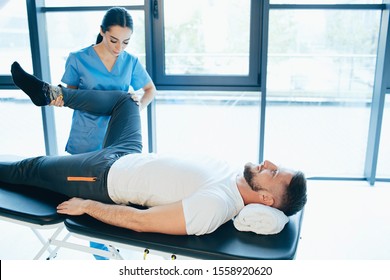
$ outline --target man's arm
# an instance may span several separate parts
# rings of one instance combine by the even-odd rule
[[[166,205],[152,207],[148,209],[142,210],[127,206],[121,205],[114,205],[106,204],[91,200],[85,200],[78,198],[73,198],[58,205],[57,210],[59,214],[78,215],[87,214],[98,220],[108,224],[129,229],[140,232],[154,232],[178,235],[187,235],[186,227],[182,203],[178,202]]]

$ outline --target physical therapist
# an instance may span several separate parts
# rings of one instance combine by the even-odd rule
[[[133,21],[131,15],[123,7],[113,7],[107,11],[102,21],[99,34],[95,44],[75,52],[70,53],[65,66],[65,72],[62,78],[62,82],[69,88],[82,89],[107,90],[114,90],[129,91],[129,88],[135,91],[143,88],[143,94],[139,100],[140,110],[146,108],[153,99],[157,92],[153,82],[138,58],[124,51],[128,45],[133,31]],[[103,140],[109,119],[109,117],[92,115],[86,112],[75,110],[73,114],[71,130],[65,149],[69,154],[76,154],[93,151],[101,149]],[[54,105],[61,106],[62,100],[57,100]]]

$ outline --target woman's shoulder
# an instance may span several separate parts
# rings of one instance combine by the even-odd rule
[[[80,57],[86,56],[90,56],[91,55],[91,51],[93,51],[93,45],[90,45],[90,46],[74,51],[70,52],[69,56]]]

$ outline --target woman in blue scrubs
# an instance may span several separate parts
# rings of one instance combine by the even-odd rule
[[[138,58],[124,51],[129,43],[133,30],[133,21],[126,9],[119,7],[115,7],[108,10],[103,19],[96,44],[71,53],[66,61],[65,72],[61,80],[70,88],[102,90],[115,90],[128,91],[130,86],[136,91],[142,88],[144,92],[143,96],[139,100],[141,110],[145,108],[153,99],[156,93],[156,89],[153,82]],[[73,116],[71,129],[68,141],[65,150],[71,154],[77,154],[101,149],[103,140],[109,119],[108,117],[104,117],[92,115],[85,112],[75,110]]]
[[[115,90],[126,91],[143,89],[143,94],[139,101],[140,110],[145,109],[153,99],[156,94],[156,87],[138,58],[123,50],[128,46],[133,30],[133,22],[132,18],[125,8],[117,7],[113,7],[106,12],[102,22],[96,44],[87,47],[78,51],[70,53],[65,66],[65,72],[62,78],[62,82],[69,88],[80,89],[109,90]],[[103,140],[109,120],[109,116],[98,116],[82,111],[75,110],[73,114],[71,130],[65,149],[69,154],[78,154],[102,149]],[[61,106],[63,101],[57,99],[54,105]],[[91,247],[101,247],[103,244],[92,243]]]

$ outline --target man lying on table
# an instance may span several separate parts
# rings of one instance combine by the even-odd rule
[[[8,183],[28,185],[48,189],[73,198],[58,205],[58,213],[72,215],[87,214],[105,223],[142,232],[155,232],[180,235],[198,235],[210,233],[229,220],[236,216],[245,205],[255,203],[267,205],[281,210],[288,216],[295,214],[303,208],[307,200],[306,189],[306,180],[302,172],[283,169],[268,161],[259,164],[247,163],[242,173],[233,172],[226,163],[212,159],[194,160],[151,153],[142,153],[141,128],[138,105],[127,92],[113,91],[74,90],[58,86],[50,85],[27,73],[15,62],[12,66],[11,70],[14,83],[29,96],[33,103],[38,106],[46,106],[63,97],[64,106],[98,115],[110,115],[111,119],[106,134],[103,149],[98,151],[75,155],[34,157],[11,163],[0,162],[0,181]],[[149,207],[146,209],[138,209],[127,205],[134,204]]]

